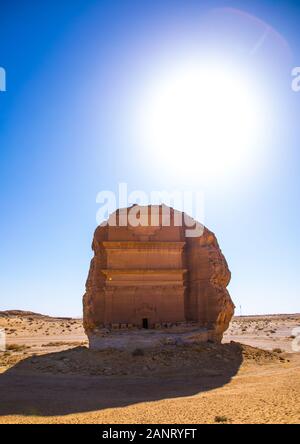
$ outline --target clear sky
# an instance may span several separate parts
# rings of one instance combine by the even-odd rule
[[[6,70],[7,92],[0,92],[0,200],[1,204],[0,309],[22,309],[57,315],[80,316],[85,283],[92,255],[91,244],[98,207],[96,196],[100,190],[117,190],[119,182],[126,182],[130,190],[202,190],[205,198],[205,225],[215,232],[233,274],[229,289],[239,314],[241,304],[243,314],[299,312],[300,274],[299,206],[300,188],[299,166],[300,158],[300,94],[291,90],[291,68],[300,65],[300,3],[290,1],[221,1],[165,0],[137,1],[123,0],[29,1],[23,2],[11,0],[0,3],[0,66]],[[263,128],[259,135],[251,133],[252,157],[249,161],[243,150],[236,147],[234,152],[224,143],[221,169],[215,168],[219,156],[190,155],[188,141],[174,153],[165,144],[165,133],[158,142],[147,130],[147,98],[162,88],[163,80],[172,85],[175,73],[199,60],[208,67],[210,58],[214,58],[214,70],[222,78],[228,62],[249,87],[247,91],[253,100],[251,111]],[[226,159],[238,158],[236,165],[222,168]],[[215,120],[215,135],[219,132],[220,112]],[[240,123],[238,115],[234,123],[238,134]]]

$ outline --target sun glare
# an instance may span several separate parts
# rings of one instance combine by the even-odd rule
[[[261,130],[263,108],[256,91],[247,79],[232,70],[226,70],[219,66],[189,66],[169,72],[161,77],[159,82],[153,82],[148,89],[139,113],[139,144],[149,152],[152,159],[163,164],[167,167],[174,168],[181,174],[190,174],[196,171],[201,172],[201,176],[207,175],[211,176],[229,174],[244,167],[249,167],[249,163],[255,161]]]

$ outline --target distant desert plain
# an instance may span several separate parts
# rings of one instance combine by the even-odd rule
[[[81,319],[56,318],[24,311],[1,311],[0,316],[0,329],[6,333],[6,350],[0,353],[0,423],[162,423],[300,423],[300,352],[294,332],[300,325],[300,314],[234,317],[224,337],[222,344],[207,343],[190,345],[166,345],[157,349],[138,349],[132,352],[115,350],[93,351],[89,350]]]

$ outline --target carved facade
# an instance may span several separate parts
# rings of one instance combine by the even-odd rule
[[[174,215],[180,213],[170,209],[169,226],[164,226],[164,210],[170,207],[134,207],[148,216],[142,221],[144,226],[120,226],[120,209],[114,214],[116,226],[106,225],[100,226],[96,229],[93,241],[94,258],[92,259],[84,297],[84,327],[89,338],[102,328],[117,329],[132,329],[136,328],[155,329],[191,324],[204,328],[213,333],[213,339],[220,340],[233,315],[234,307],[226,287],[230,280],[230,273],[225,259],[212,232],[204,228],[202,235],[195,237],[187,237],[186,225],[176,226]],[[151,225],[150,210],[157,209],[159,217],[155,226]],[[128,214],[129,209],[124,209]]]

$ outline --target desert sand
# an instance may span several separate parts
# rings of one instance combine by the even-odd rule
[[[188,346],[165,346],[160,350],[137,350],[133,353],[110,350],[96,352],[88,350],[81,319],[57,318],[19,311],[0,312],[0,328],[5,330],[7,341],[7,350],[0,353],[0,423],[219,423],[300,423],[300,353],[295,350],[294,328],[300,327],[300,314],[239,317],[234,317],[221,345],[210,343]]]

